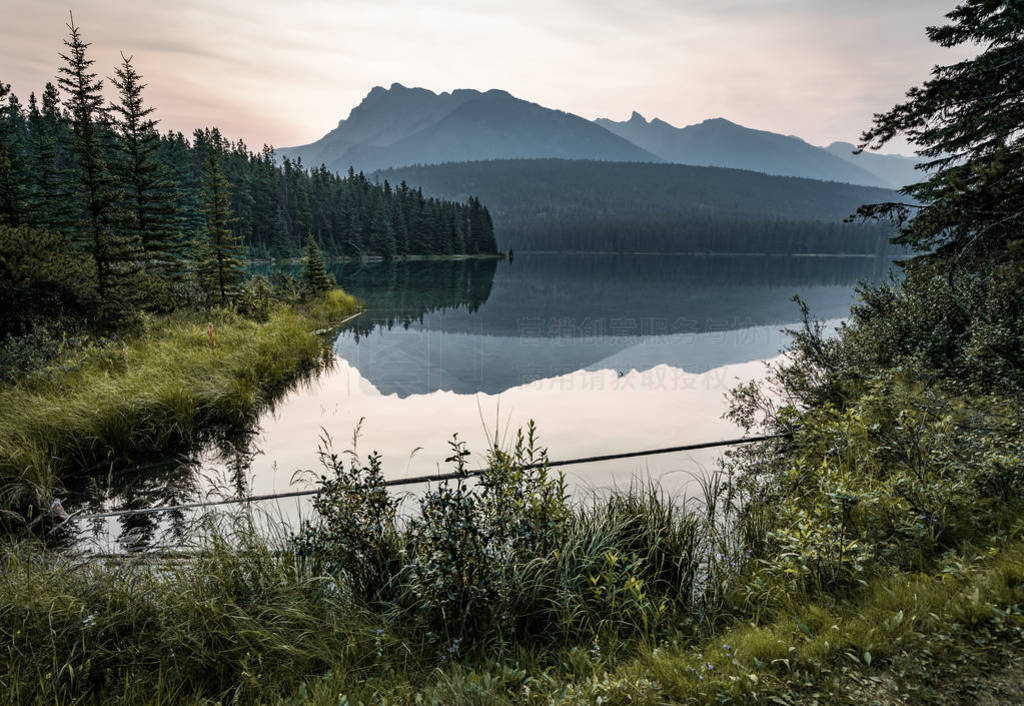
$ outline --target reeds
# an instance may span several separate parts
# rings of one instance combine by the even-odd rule
[[[550,555],[510,567],[528,605],[548,615],[532,624],[545,629],[470,642],[424,630],[414,611],[398,602],[369,606],[354,598],[338,575],[320,575],[296,552],[286,529],[247,513],[209,516],[194,530],[190,558],[157,560],[141,557],[114,563],[53,553],[30,544],[0,546],[0,702],[21,703],[591,703],[714,702],[722,697],[743,702],[775,694],[788,703],[822,688],[813,680],[832,673],[830,665],[863,669],[936,634],[988,625],[1001,630],[1024,630],[1024,545],[1005,538],[988,547],[964,548],[965,561],[952,556],[932,576],[920,573],[879,576],[862,591],[829,601],[797,596],[769,621],[688,620],[701,612],[727,616],[728,606],[701,604],[708,548],[714,547],[701,515],[638,486],[576,507],[562,544]],[[644,626],[639,597],[626,586],[618,595],[595,591],[612,555],[650,577],[643,592],[657,604],[674,600],[657,626]]]

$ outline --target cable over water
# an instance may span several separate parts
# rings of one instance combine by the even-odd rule
[[[585,457],[556,461],[540,462],[523,466],[524,470],[545,466],[551,468],[606,461],[745,444],[787,437],[789,433],[774,434],[697,443],[668,447]],[[312,496],[319,492],[316,488],[279,493],[251,496],[145,508],[123,509],[88,515],[72,514],[68,519],[80,519],[91,520],[131,515],[138,515],[198,509],[209,507]],[[418,484],[478,476],[487,472],[487,467],[458,473],[452,472],[423,475],[387,480],[383,484],[389,487]]]

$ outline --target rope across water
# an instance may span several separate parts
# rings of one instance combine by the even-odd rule
[[[663,454],[745,444],[787,437],[788,433],[773,434],[690,444],[677,446],[576,458],[567,460],[542,462],[523,466],[524,470],[546,466],[550,468]],[[72,515],[71,518],[90,520],[131,515],[139,515],[198,509],[209,507],[312,496],[317,493],[318,489],[306,489],[279,493],[154,507],[116,510],[88,515]],[[461,477],[472,477],[484,474],[489,469],[481,468],[460,473],[456,472],[441,473],[392,479],[384,482],[385,486],[391,487],[457,479]]]

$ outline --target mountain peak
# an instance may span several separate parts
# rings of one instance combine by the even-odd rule
[[[628,122],[634,124],[641,124],[646,125],[647,121],[643,115],[638,112],[634,110]]]
[[[625,122],[598,121],[602,126],[669,162],[699,166],[713,166],[754,171],[768,174],[872,185],[885,184],[884,179],[851,162],[839,159],[827,150],[809,145],[799,138],[746,127],[719,116],[679,129],[657,118],[647,122],[635,111],[632,118]]]
[[[742,127],[740,125],[722,117],[708,118],[698,124],[702,125],[728,127]]]
[[[309,165],[322,163],[341,172],[352,165],[364,171],[419,163],[430,164],[452,161],[522,158],[594,159],[603,161],[658,162],[659,158],[631,142],[580,117],[523,100],[497,87],[484,91],[462,88],[440,93],[395,82],[388,88],[376,85],[335,129],[312,144],[279,150],[284,156],[301,156]],[[637,119],[646,126],[646,121],[638,114]]]

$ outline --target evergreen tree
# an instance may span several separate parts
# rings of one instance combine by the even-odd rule
[[[243,259],[245,255],[244,247],[232,232],[232,217],[230,205],[230,185],[221,170],[220,161],[222,146],[218,133],[214,131],[215,140],[207,145],[207,156],[203,181],[204,206],[203,210],[206,220],[205,239],[202,246],[200,258],[196,265],[201,283],[211,299],[221,306],[226,305],[238,292],[239,286],[244,278]]]
[[[71,214],[68,204],[71,197],[66,188],[67,176],[61,165],[61,148],[62,126],[59,111],[59,95],[55,86],[48,82],[43,93],[41,111],[34,93],[30,95],[28,121],[28,158],[29,168],[34,178],[29,203],[29,218],[34,226],[61,233],[69,232],[71,224]]]
[[[95,60],[86,58],[86,50],[90,45],[83,41],[73,18],[68,22],[69,36],[64,42],[68,52],[59,54],[65,63],[60,68],[58,82],[67,94],[66,104],[70,112],[74,136],[73,151],[76,158],[75,185],[80,213],[76,236],[79,242],[94,260],[102,323],[113,325],[131,313],[137,294],[140,249],[136,237],[117,233],[119,191],[105,159],[103,140],[110,130],[101,92],[103,84],[90,69]]]
[[[396,254],[396,244],[392,221],[389,215],[386,200],[382,193],[374,201],[370,231],[370,239],[369,246],[372,253],[383,257],[387,260],[393,259]]]
[[[157,154],[161,139],[156,129],[157,122],[150,117],[154,109],[143,104],[142,92],[145,87],[132,63],[132,58],[122,55],[122,64],[116,68],[112,82],[118,88],[119,101],[111,107],[117,116],[114,126],[119,137],[120,157],[116,164],[116,171],[124,187],[123,222],[127,236],[140,241],[148,274],[169,284],[184,277],[186,271],[184,245],[177,209],[177,192],[168,168],[158,161]]]
[[[862,135],[862,148],[878,149],[898,135],[905,135],[925,160],[922,182],[903,189],[921,207],[896,202],[863,207],[859,213],[869,217],[890,216],[904,225],[894,242],[930,253],[918,261],[968,264],[1005,254],[1011,241],[1022,238],[1024,223],[1024,129],[1024,3],[995,0],[965,0],[946,16],[950,24],[926,29],[930,40],[944,47],[975,46],[984,48],[975,58],[933,69],[931,79],[907,92],[907,101],[874,118],[874,125]]]
[[[0,81],[0,224],[16,225],[24,221],[25,212],[25,176],[20,156],[21,146],[19,142],[20,124],[23,119],[19,100],[11,91],[11,86]]]
[[[303,276],[304,285],[310,293],[321,294],[332,289],[335,285],[334,279],[327,271],[323,257],[313,237],[308,235],[306,241]]]

